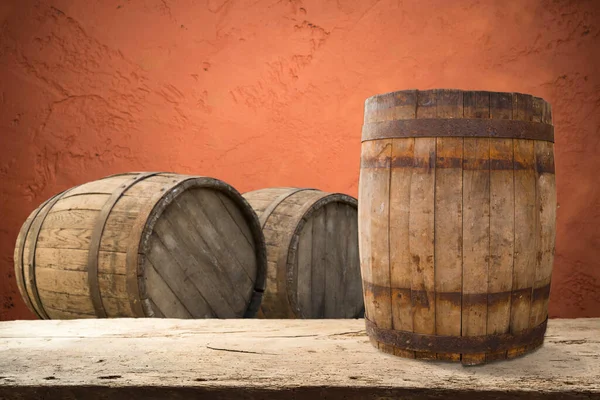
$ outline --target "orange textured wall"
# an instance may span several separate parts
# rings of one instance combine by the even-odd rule
[[[152,0],[54,1],[6,0],[0,1],[0,214],[0,319],[33,319],[17,292],[13,271],[13,248],[20,225],[37,205],[60,190],[117,172],[137,170],[163,170],[219,177],[242,191],[277,185],[309,186],[357,195],[363,101],[373,94],[402,89],[451,88],[525,92],[546,98],[554,107],[558,196],[557,246],[550,309],[551,317],[600,316],[600,186],[597,181],[600,168],[600,5],[597,1],[499,0],[411,0],[403,1],[387,0]]]

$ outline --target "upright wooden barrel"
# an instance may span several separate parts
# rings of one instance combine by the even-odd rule
[[[243,195],[257,214],[266,240],[268,265],[266,289],[258,315],[259,318],[357,318],[364,313],[359,261],[358,238],[357,202],[355,198],[343,194],[323,192],[315,189],[278,187],[247,192]]]
[[[71,188],[51,198],[31,213],[21,229],[15,248],[15,271],[20,292],[30,310],[42,319],[57,319],[121,317],[211,318],[253,317],[256,313],[265,284],[266,252],[264,238],[256,215],[240,193],[226,183],[214,178],[162,173],[126,173],[108,177]]]
[[[372,342],[382,351],[404,357],[459,361],[466,365],[481,364],[491,360],[517,357],[542,345],[545,335],[550,284],[554,256],[556,199],[552,116],[550,104],[528,94],[449,90],[408,90],[373,96],[365,101],[359,193],[359,237],[367,332]]]

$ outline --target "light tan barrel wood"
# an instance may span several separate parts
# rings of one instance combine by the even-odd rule
[[[266,289],[258,316],[265,318],[357,318],[364,314],[359,263],[357,205],[356,199],[343,194],[323,192],[315,189],[278,187],[252,191],[243,194],[258,216],[265,236],[268,260]]]
[[[256,215],[250,206],[232,186],[214,178],[162,173],[127,173],[111,176],[74,187],[50,199],[32,212],[20,231],[15,248],[15,271],[20,292],[31,311],[43,319],[59,319],[117,317],[217,318],[251,317],[255,314],[264,288],[266,265],[266,252],[264,238]]]
[[[531,351],[542,344],[546,325],[555,236],[556,198],[552,119],[550,104],[528,94],[434,89],[425,91],[409,90],[373,96],[365,102],[359,193],[359,233],[361,265],[368,332],[373,344],[383,351],[403,357],[460,361],[466,365],[481,364],[491,360],[513,358]]]

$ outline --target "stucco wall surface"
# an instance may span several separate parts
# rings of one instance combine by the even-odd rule
[[[450,88],[524,92],[543,97],[552,104],[554,112],[558,198],[557,245],[549,314],[554,317],[600,316],[600,186],[598,182],[600,167],[600,3],[592,0],[507,0],[503,1],[391,0],[90,0],[0,0],[0,272],[0,320],[33,318],[17,292],[13,270],[13,249],[18,230],[29,213],[45,199],[66,188],[118,172],[137,170],[165,170],[218,177],[244,191],[275,185],[308,186],[357,196],[361,130],[364,100],[374,94],[402,89]]]

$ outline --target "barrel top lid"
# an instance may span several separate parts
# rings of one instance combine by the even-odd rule
[[[362,141],[398,137],[437,137],[442,136],[514,138],[549,141],[554,142],[554,130],[552,124],[552,109],[550,103],[539,97],[517,92],[469,91],[456,89],[437,89],[423,90],[412,89],[389,92],[372,96],[365,100]]]

